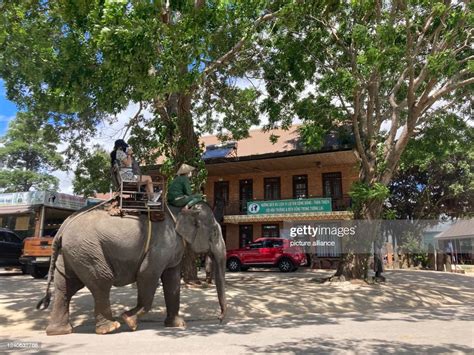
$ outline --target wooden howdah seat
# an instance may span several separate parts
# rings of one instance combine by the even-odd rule
[[[164,203],[166,195],[166,180],[164,175],[157,173],[147,174],[151,176],[153,184],[154,192],[161,194],[156,204],[151,205],[147,205],[148,199],[145,187],[145,183],[141,182],[122,180],[122,179],[119,173],[119,169],[118,165],[115,165],[111,170],[112,180],[117,192],[119,192],[119,207],[122,212],[160,212],[164,213],[165,206]]]

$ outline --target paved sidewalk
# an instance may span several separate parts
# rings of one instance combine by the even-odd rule
[[[422,271],[390,271],[386,273],[388,283],[380,285],[353,284],[349,283],[317,284],[311,280],[322,274],[310,270],[288,274],[259,270],[243,273],[227,274],[229,312],[226,324],[218,325],[218,306],[215,289],[182,289],[182,312],[189,326],[185,329],[163,328],[164,304],[161,289],[157,291],[154,309],[141,322],[136,332],[129,332],[124,325],[118,333],[104,336],[94,335],[92,298],[87,290],[82,290],[73,300],[72,320],[76,333],[67,336],[48,337],[44,334],[48,313],[34,310],[34,306],[44,291],[45,281],[32,279],[27,276],[0,276],[0,345],[12,340],[41,342],[41,352],[94,353],[264,353],[270,352],[295,353],[329,353],[334,352],[371,353],[468,353],[473,351],[474,328],[473,324],[474,314],[473,300],[474,278],[463,275]],[[134,304],[137,290],[129,286],[111,291],[115,315]]]

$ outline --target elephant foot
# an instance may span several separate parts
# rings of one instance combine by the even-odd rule
[[[116,330],[120,327],[120,323],[116,321],[107,321],[97,326],[96,327],[96,334],[107,334],[112,332]]]
[[[168,316],[165,320],[164,325],[167,327],[185,327],[186,325],[186,323],[183,318],[179,316],[174,316],[176,317],[168,318]]]
[[[56,335],[60,335],[71,334],[73,331],[73,329],[71,325],[69,324],[61,326],[53,325],[48,325],[48,327],[46,329],[46,334],[49,336]]]
[[[127,325],[132,331],[134,331],[136,330],[138,325],[137,324],[138,319],[137,315],[127,315],[127,312],[124,312],[121,316],[121,317]]]

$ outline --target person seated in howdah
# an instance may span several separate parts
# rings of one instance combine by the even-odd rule
[[[135,174],[132,168],[133,160],[133,152],[131,147],[122,139],[115,140],[114,150],[110,153],[112,166],[117,164],[119,168],[119,173],[122,180],[128,182],[136,182],[145,184],[146,191],[148,198],[148,205],[157,205],[162,192],[155,193],[153,189],[153,183],[151,177],[147,175],[141,175]]]
[[[195,168],[187,164],[182,164],[173,180],[168,187],[168,192],[167,197],[168,203],[174,206],[179,207],[184,207],[183,209],[188,209],[198,202],[203,201],[203,196],[200,194],[193,194],[191,186],[190,179]]]

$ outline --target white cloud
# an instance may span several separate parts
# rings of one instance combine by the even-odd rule
[[[2,136],[7,132],[9,124],[9,122],[15,118],[15,117],[13,114],[12,116],[2,115],[0,113],[0,136]]]
[[[99,125],[97,134],[90,141],[86,146],[91,147],[97,144],[103,147],[107,151],[112,150],[115,139],[122,139],[126,129],[126,125],[132,117],[134,117],[138,111],[139,105],[132,102],[124,111],[117,115],[116,121],[112,124],[103,123]],[[59,192],[68,193],[72,194],[73,190],[72,184],[74,176],[75,164],[68,167],[68,171],[55,171],[51,174],[60,180],[59,188]],[[59,151],[66,149],[68,143],[63,143],[58,146]],[[145,117],[150,117],[151,112],[144,110],[143,113]],[[125,138],[126,140],[129,136],[129,132]]]
[[[92,146],[95,144],[99,144],[107,150],[111,150],[113,146],[114,140],[122,138],[126,140],[129,136],[129,131],[125,137],[123,136],[126,130],[126,126],[130,119],[135,116],[139,109],[139,105],[135,103],[130,103],[128,107],[123,111],[117,115],[116,120],[112,125],[105,123],[100,124],[98,128],[98,132],[96,136],[92,139],[89,145]],[[145,109],[141,111],[145,118],[148,118],[153,114],[149,111]]]
[[[53,175],[59,179],[59,192],[67,193],[69,194],[73,194],[73,188],[72,183],[74,175],[72,171],[68,172],[62,171],[57,171],[52,174]]]
[[[0,113],[0,122],[9,122],[15,118],[15,115],[8,116],[6,115],[1,115]]]

